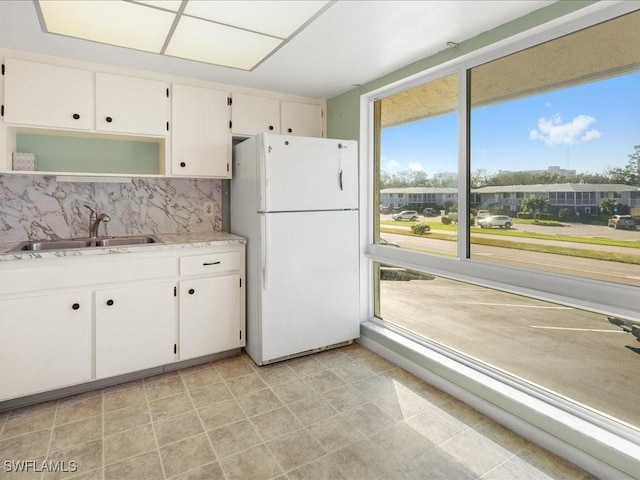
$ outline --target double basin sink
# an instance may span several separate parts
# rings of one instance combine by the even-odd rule
[[[14,248],[10,250],[12,252],[58,250],[103,247],[130,246],[163,243],[156,235],[144,235],[141,236],[100,237],[62,240],[46,240],[26,241],[19,244]]]

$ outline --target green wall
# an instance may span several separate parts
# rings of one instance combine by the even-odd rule
[[[155,175],[164,173],[161,167],[160,146],[156,141],[133,141],[117,139],[78,137],[72,136],[37,134],[26,134],[18,133],[16,137],[16,151],[21,152],[36,153],[37,171],[58,172],[97,173],[151,174]]]
[[[327,118],[328,126],[327,130],[329,138],[338,138],[359,139],[360,95],[385,86],[426,70],[504,39],[568,14],[595,3],[595,0],[561,0],[555,3],[481,34],[460,44],[456,50],[446,50],[427,58],[420,60],[405,67],[348,92],[328,100],[327,105],[328,116]]]

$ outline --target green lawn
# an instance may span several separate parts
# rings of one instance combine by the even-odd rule
[[[472,236],[471,241],[472,244],[484,245],[545,253],[578,257],[640,265],[640,255],[611,252],[545,245],[522,242],[517,242],[506,240],[476,237]],[[434,232],[430,232],[421,237],[441,240],[454,241],[458,238],[454,235]],[[409,230],[403,230],[381,227],[381,233],[388,233],[420,237],[420,235],[415,235]]]
[[[478,227],[471,227],[472,239],[475,233],[480,233],[488,235],[515,237],[525,239],[529,238],[534,239],[562,241],[567,242],[632,248],[636,249],[640,248],[640,240],[635,241],[588,237],[565,235],[559,233],[555,234],[547,234],[528,232],[523,232],[516,229],[482,229]],[[457,231],[457,225],[453,224],[449,225],[445,225],[438,221],[427,222],[432,230]],[[380,226],[388,225],[405,226],[409,227],[414,224],[421,222],[399,221],[382,221]],[[516,219],[516,224],[521,223],[533,223],[529,220],[522,220]],[[400,230],[387,229],[387,233],[398,233],[403,232]],[[548,222],[538,224],[547,226]]]

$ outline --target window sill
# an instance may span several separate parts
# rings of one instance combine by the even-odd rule
[[[464,402],[484,414],[531,441],[563,457],[600,478],[633,478],[640,469],[640,439],[636,431],[576,404],[519,380],[432,342],[412,336],[410,332],[391,326],[377,318],[361,323],[361,336],[359,343],[422,379]]]

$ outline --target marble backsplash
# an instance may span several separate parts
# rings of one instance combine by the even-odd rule
[[[125,235],[221,231],[222,227],[222,182],[218,180],[203,179],[133,178],[131,183],[79,183],[57,182],[55,176],[25,175],[0,175],[0,244],[39,239],[62,239],[89,236],[89,211],[83,205],[87,205],[101,213],[107,213],[112,221],[100,225],[99,235]],[[209,217],[205,215],[205,202],[213,203],[213,215]]]

